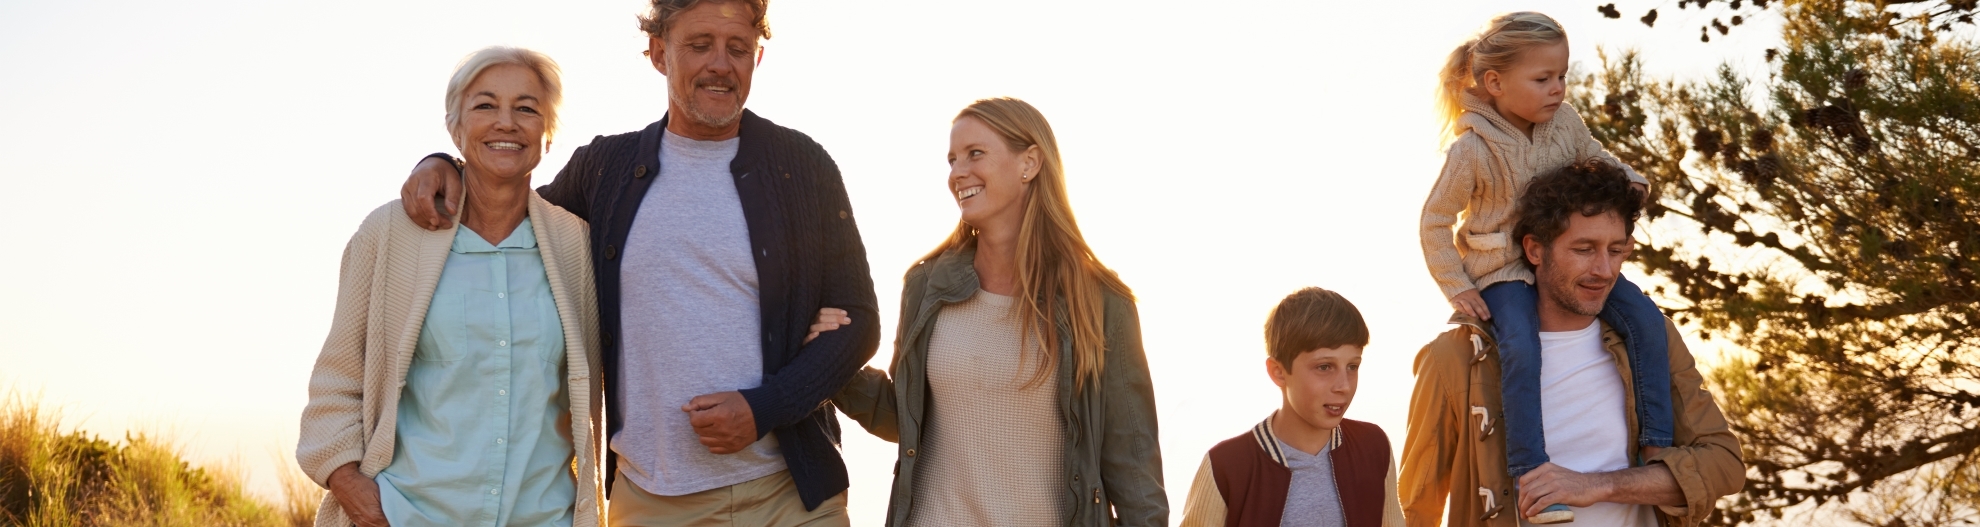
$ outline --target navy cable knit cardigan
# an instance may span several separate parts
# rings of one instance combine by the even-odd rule
[[[850,480],[839,450],[840,430],[829,398],[875,354],[879,336],[877,303],[865,254],[839,170],[827,152],[808,136],[745,111],[740,124],[740,146],[730,167],[745,216],[759,280],[764,379],[761,387],[741,390],[754,415],[758,437],[774,432],[807,510],[847,489]],[[659,171],[660,145],[667,118],[636,132],[596,137],[589,145],[578,148],[555,180],[537,190],[543,198],[589,222],[599,308],[609,436],[622,428],[622,409],[610,403],[619,364],[621,326],[664,321],[621,320],[620,260],[636,212]],[[803,344],[811,323],[822,306],[847,310],[853,323]],[[679,406],[686,401],[630,401],[625,404]],[[616,455],[608,453],[603,469],[610,475],[616,467]]]

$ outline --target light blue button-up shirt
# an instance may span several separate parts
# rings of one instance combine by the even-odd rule
[[[396,527],[443,526],[571,526],[575,493],[567,395],[564,334],[530,220],[525,219],[505,241],[493,246],[464,225],[459,228],[422,327],[398,407],[396,442],[392,463],[376,476],[384,515]]]

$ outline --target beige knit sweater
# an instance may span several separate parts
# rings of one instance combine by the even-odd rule
[[[1582,119],[1571,105],[1563,104],[1550,121],[1536,124],[1530,138],[1500,116],[1490,103],[1468,92],[1463,97],[1465,112],[1456,125],[1458,136],[1447,151],[1446,162],[1423,207],[1420,220],[1420,241],[1431,275],[1447,299],[1465,291],[1507,281],[1535,282],[1530,268],[1521,263],[1522,249],[1510,236],[1517,219],[1515,213],[1518,196],[1534,177],[1587,158],[1600,158],[1624,167],[1633,182],[1648,184],[1646,179],[1611,155],[1591,135]]]
[[[329,475],[340,466],[358,461],[360,474],[371,478],[391,463],[396,437],[397,407],[420,329],[455,236],[455,229],[428,231],[411,222],[397,199],[372,211],[349,242],[343,256],[336,309],[331,328],[308,385],[309,401],[303,411],[296,461],[317,484],[326,486]],[[598,355],[598,319],[586,222],[546,202],[532,191],[527,206],[566,339],[567,376],[577,488],[573,527],[596,527],[606,515],[600,470],[603,397],[600,385],[592,381],[602,376]],[[325,495],[315,524],[321,527],[344,527],[351,524],[333,496]]]
[[[1011,297],[978,290],[970,299],[941,308],[928,344],[927,367],[930,408],[907,527],[970,525],[1032,526],[1066,525],[1069,517],[1062,477],[1067,468],[1064,452],[1066,427],[1059,409],[1059,391],[1052,370],[1038,386],[1025,386],[1038,367],[1035,346],[1028,345]]]

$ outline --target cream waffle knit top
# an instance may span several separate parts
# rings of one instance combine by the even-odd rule
[[[1518,197],[1528,182],[1539,175],[1588,158],[1600,158],[1624,167],[1633,182],[1648,184],[1646,179],[1611,155],[1591,135],[1585,123],[1572,106],[1563,104],[1550,121],[1536,124],[1530,138],[1497,113],[1490,103],[1468,92],[1463,95],[1465,111],[1456,125],[1458,136],[1447,150],[1446,162],[1423,207],[1420,222],[1420,241],[1430,273],[1447,299],[1467,290],[1507,281],[1534,282],[1532,270],[1522,262],[1521,247],[1510,235],[1517,220],[1515,212]]]
[[[965,525],[1010,526],[1066,525],[1068,518],[1060,474],[1066,471],[1064,452],[1066,428],[1059,411],[1057,377],[1050,371],[1038,385],[1026,387],[1038,367],[1031,339],[1023,338],[1012,298],[980,290],[968,300],[943,307],[937,316],[928,351],[929,424],[920,453],[920,472],[915,481],[908,527]]]

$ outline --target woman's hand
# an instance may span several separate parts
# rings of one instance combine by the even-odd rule
[[[848,312],[842,309],[832,308],[827,307],[820,310],[818,318],[810,327],[810,332],[801,344],[807,344],[819,336],[822,332],[834,330],[851,323]]]
[[[1456,309],[1480,320],[1490,320],[1491,314],[1478,290],[1474,288],[1466,290],[1451,298],[1450,303]]]
[[[389,527],[389,523],[384,516],[380,502],[378,486],[374,480],[365,477],[359,472],[357,463],[352,462],[335,469],[328,479],[329,490],[349,519],[358,527]]]

